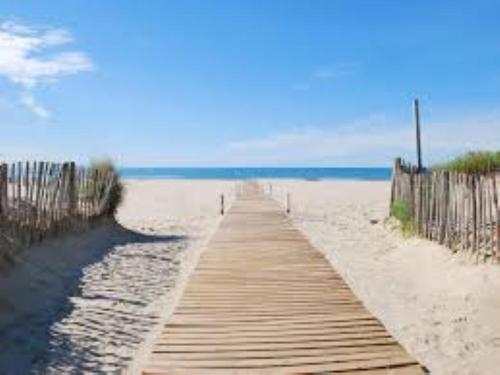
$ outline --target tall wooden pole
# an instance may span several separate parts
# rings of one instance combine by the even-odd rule
[[[416,133],[416,139],[417,159],[418,171],[422,170],[421,146],[421,141],[420,116],[419,103],[418,99],[414,99],[414,113],[415,117]]]

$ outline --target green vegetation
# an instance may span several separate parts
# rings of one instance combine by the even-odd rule
[[[434,167],[434,169],[446,170],[450,171],[473,174],[485,174],[496,170],[500,170],[500,151],[473,151],[460,156],[446,163]]]
[[[413,235],[416,229],[414,220],[408,206],[404,201],[400,200],[396,200],[392,205],[390,211],[391,215],[400,221],[403,234],[408,235]]]
[[[99,160],[95,161],[92,161],[90,165],[90,171],[97,171],[100,173],[104,173],[109,172],[113,173],[113,184],[109,194],[109,198],[106,205],[104,209],[104,214],[110,216],[115,214],[117,209],[123,200],[124,194],[124,186],[122,182],[118,173],[117,169],[114,164],[111,160]]]

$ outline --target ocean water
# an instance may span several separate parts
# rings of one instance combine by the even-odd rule
[[[140,168],[124,167],[120,169],[120,173],[123,178],[136,179],[221,179],[226,180],[239,179],[296,179],[313,180],[336,179],[375,180],[389,180],[391,176],[391,168],[292,168],[238,168],[234,167],[214,168],[188,168],[154,167],[142,167]]]

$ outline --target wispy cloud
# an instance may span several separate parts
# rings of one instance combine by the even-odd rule
[[[352,63],[342,63],[340,64],[336,64],[332,66],[328,67],[323,67],[316,70],[313,74],[313,78],[321,80],[325,80],[337,78],[352,75],[356,73],[359,69],[359,65]]]
[[[21,89],[20,102],[34,114],[42,118],[46,118],[51,114],[34,98],[33,89],[44,83],[57,81],[62,76],[93,70],[94,64],[88,55],[79,51],[60,51],[50,54],[46,52],[52,48],[58,48],[74,41],[71,35],[67,30],[48,27],[35,27],[12,21],[0,22],[0,75]]]
[[[339,78],[356,74],[359,70],[359,64],[349,63],[339,63],[329,66],[325,66],[317,69],[310,74],[303,82],[294,84],[292,86],[292,90],[303,91],[309,90],[312,86],[320,81],[331,80]]]
[[[21,95],[21,103],[32,112],[32,113],[41,118],[44,119],[48,118],[50,115],[49,111],[43,107],[40,103],[38,103],[34,96],[29,92],[23,92]]]
[[[402,156],[411,160],[414,158],[414,126],[409,122],[398,123],[383,115],[375,115],[351,123],[332,126],[313,126],[291,129],[286,132],[268,135],[261,138],[241,140],[226,145],[225,152],[237,164],[272,165],[317,165],[366,166],[389,165],[396,156]],[[497,134],[500,121],[500,113],[495,115],[464,119],[456,122],[431,121],[424,123],[423,136],[423,149],[425,158],[429,164],[468,150],[479,149],[500,149],[500,139]]]

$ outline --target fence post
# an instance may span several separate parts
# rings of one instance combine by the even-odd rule
[[[392,178],[391,193],[390,206],[391,208],[394,202],[397,198],[397,187],[398,181],[401,162],[401,158],[396,158],[394,164]]]
[[[224,194],[221,194],[220,197],[220,214],[223,215],[224,215],[225,211],[224,202],[225,204],[224,199]]]
[[[478,205],[476,193],[477,188],[476,177],[475,175],[471,175],[470,180],[471,178],[471,190],[472,212],[472,249],[474,253],[478,250],[477,243],[478,238],[477,234],[478,222]]]
[[[286,201],[286,213],[289,214],[291,210],[291,199],[290,194],[291,193],[287,192]]]
[[[410,207],[410,211],[413,219],[415,219],[416,214],[415,203],[415,168],[411,165],[409,172],[409,189],[410,197],[409,201]]]
[[[444,243],[446,235],[448,223],[448,217],[449,201],[450,197],[449,192],[449,171],[444,171],[441,173],[443,186],[441,200],[440,224],[439,243],[442,244]]]
[[[8,168],[7,164],[1,162],[0,167],[0,218],[7,216],[8,208],[8,199],[7,195],[8,183]]]
[[[500,259],[500,210],[497,209],[497,218],[496,235],[497,239],[496,240],[497,249],[496,250],[496,256],[499,261]]]
[[[69,162],[68,179],[68,185],[69,215],[73,217],[76,213],[77,207],[77,190],[76,171],[76,167],[75,162]]]
[[[414,103],[414,113],[415,117],[416,133],[416,138],[417,160],[417,164],[419,173],[422,169],[421,145],[421,134],[420,113],[419,100],[415,98]]]
[[[498,202],[498,198],[496,180],[496,175],[494,174],[492,175],[493,193],[493,207],[495,211],[496,215],[496,260],[500,261],[500,208]]]

